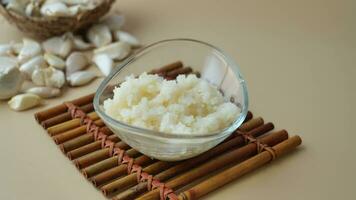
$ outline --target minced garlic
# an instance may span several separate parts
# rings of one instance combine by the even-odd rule
[[[180,75],[174,80],[168,81],[157,75],[152,75],[144,73],[137,78],[130,76],[118,87],[114,89],[114,95],[112,99],[108,99],[104,101],[104,110],[108,115],[117,120],[133,126],[149,129],[166,133],[187,134],[207,134],[216,132],[229,126],[237,117],[241,111],[236,105],[230,102],[226,101],[217,88],[205,80],[198,78],[194,75]]]

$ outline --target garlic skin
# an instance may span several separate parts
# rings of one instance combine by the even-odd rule
[[[67,80],[71,86],[81,86],[86,84],[90,82],[96,78],[96,74],[94,72],[88,71],[78,71],[73,73],[67,77]]]
[[[8,103],[8,104],[10,107],[12,109],[16,111],[21,111],[29,109],[34,107],[40,104],[41,98],[38,96],[34,94],[22,94],[12,97],[11,99]]]
[[[59,37],[53,37],[48,39],[42,43],[42,45],[46,53],[50,53],[61,57],[64,58],[69,54],[72,48],[72,43],[70,38],[65,37],[61,37],[57,36]]]
[[[50,87],[61,88],[65,83],[65,77],[63,72],[52,67],[47,67],[49,68],[41,69],[35,69],[33,73],[32,74],[32,79],[33,83],[39,86],[45,86]]]
[[[106,25],[102,24],[98,24],[94,25],[88,30],[87,35],[87,39],[93,44],[97,47],[101,47],[110,44],[112,41],[112,35],[109,28]]]
[[[61,58],[53,54],[49,53],[45,53],[44,56],[45,61],[51,66],[55,68],[60,70],[64,70],[66,65],[65,61]]]
[[[106,54],[95,54],[93,57],[93,61],[102,73],[104,76],[108,76],[112,70],[114,65],[114,63],[112,59]]]
[[[66,61],[66,72],[67,76],[74,72],[78,71],[83,69],[89,65],[89,62],[87,58],[83,53],[79,52],[72,52],[68,57]]]
[[[107,25],[111,31],[115,31],[121,29],[125,22],[125,17],[122,15],[112,14],[114,15],[110,15],[103,20],[102,23]]]
[[[125,42],[132,46],[133,47],[139,47],[140,45],[140,43],[138,39],[132,35],[127,32],[122,31],[118,30],[119,31],[115,31],[114,34],[115,39],[121,42]]]
[[[37,42],[31,39],[25,38],[23,40],[23,46],[20,51],[18,57],[19,62],[22,63],[30,59],[35,56],[40,54],[42,51],[41,45]]]
[[[37,95],[42,98],[50,98],[57,97],[61,95],[61,93],[60,89],[56,88],[48,87],[33,87],[28,89],[24,92]]]
[[[47,67],[45,60],[42,55],[41,55],[34,57],[29,60],[20,66],[20,71],[24,73],[26,79],[30,79],[34,70],[37,68],[43,68]]]
[[[0,100],[8,99],[15,95],[19,92],[24,81],[23,75],[22,75],[20,71],[17,67],[17,63],[12,59],[5,57],[0,57]]]
[[[121,60],[125,58],[130,54],[131,50],[131,48],[129,44],[125,42],[116,42],[108,45],[94,50],[94,54],[104,54],[108,55],[111,59],[116,60]]]

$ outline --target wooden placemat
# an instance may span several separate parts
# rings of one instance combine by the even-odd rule
[[[57,106],[35,114],[37,120],[46,130],[48,134],[63,152],[89,181],[107,197],[113,199],[196,199],[257,168],[302,144],[299,136],[289,137],[286,130],[273,131],[274,127],[273,123],[265,123],[261,117],[254,118],[250,111],[245,121],[239,129],[234,132],[232,136],[214,148],[196,157],[181,162],[169,162],[154,160],[133,149],[121,140],[108,129],[93,109],[92,100],[95,95],[91,94]]]
[[[83,175],[88,180],[108,198],[116,200],[140,199],[138,200],[171,199],[190,200],[197,199],[218,188],[272,161],[282,155],[294,149],[302,143],[301,138],[297,136],[289,137],[286,130],[273,131],[274,127],[273,122],[265,123],[261,117],[254,117],[250,111],[243,124],[228,138],[220,144],[208,151],[196,157],[187,160],[176,162],[168,162],[152,159],[142,154],[122,141],[109,129],[94,111],[93,103],[94,93],[56,106],[35,114],[35,118],[44,128],[61,150],[73,163]],[[160,75],[169,80],[175,79],[180,74],[187,74],[194,73],[199,77],[199,73],[195,72],[189,67],[184,67],[182,62],[178,61],[149,72]]]

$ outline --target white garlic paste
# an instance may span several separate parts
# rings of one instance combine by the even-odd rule
[[[225,100],[217,88],[205,80],[198,78],[194,75],[179,75],[176,80],[168,81],[157,75],[152,75],[144,73],[137,78],[132,75],[128,77],[120,86],[114,89],[114,95],[112,99],[108,99],[104,101],[104,110],[108,115],[117,120],[133,126],[149,129],[166,133],[185,134],[207,134],[216,132],[229,126],[237,118],[241,111],[236,105]]]

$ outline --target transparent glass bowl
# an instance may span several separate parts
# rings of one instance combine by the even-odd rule
[[[94,108],[106,125],[122,140],[135,149],[146,155],[160,160],[171,161],[176,161],[191,158],[208,150],[215,146],[227,138],[236,129],[241,125],[245,118],[248,110],[248,97],[245,83],[236,64],[226,53],[210,44],[196,40],[190,39],[171,39],[154,43],[142,49],[114,69],[109,76],[105,78],[97,90],[94,100]],[[232,124],[227,128],[216,133],[212,133],[205,135],[189,135],[169,134],[132,126],[116,120],[105,114],[103,107],[104,100],[113,96],[113,87],[124,81],[126,76],[133,74],[138,75],[179,60],[182,61],[184,65],[192,67],[194,71],[200,72],[202,78],[217,86],[223,94],[227,101],[231,101],[241,108],[242,112]]]

